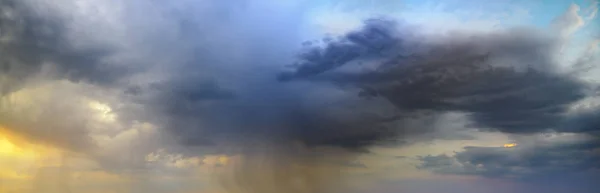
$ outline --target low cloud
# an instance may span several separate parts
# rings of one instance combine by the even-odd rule
[[[511,148],[501,147],[466,147],[461,151],[456,152],[454,155],[434,155],[418,157],[422,162],[417,168],[433,171],[431,172],[442,174],[467,175],[483,176],[491,178],[501,178],[532,182],[555,181],[561,181],[566,179],[570,176],[579,179],[592,179],[600,168],[597,163],[600,161],[600,155],[598,151],[600,146],[597,139],[589,136],[573,134],[548,134],[537,137],[524,137],[528,140]]]

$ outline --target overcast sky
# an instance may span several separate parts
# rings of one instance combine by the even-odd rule
[[[463,193],[598,192],[597,180],[600,176],[600,78],[598,1],[462,0],[368,0],[290,0],[274,1],[252,0],[0,0],[0,193],[272,193],[287,192],[308,193],[363,192],[386,193]]]

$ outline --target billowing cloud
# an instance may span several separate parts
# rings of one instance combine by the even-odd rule
[[[323,192],[341,190],[339,185],[345,177],[338,172],[349,167],[368,169],[357,157],[369,153],[369,148],[379,145],[403,145],[432,138],[455,139],[473,139],[466,132],[471,129],[517,134],[529,134],[548,131],[569,132],[592,136],[596,131],[596,110],[570,111],[570,105],[592,95],[593,85],[572,74],[571,66],[560,64],[557,54],[563,45],[559,32],[548,32],[527,27],[481,32],[424,33],[424,27],[405,21],[382,18],[369,19],[359,28],[338,37],[315,37],[313,27],[305,22],[312,2],[296,1],[274,3],[252,0],[239,2],[225,1],[91,1],[58,1],[52,4],[39,0],[1,1],[0,31],[0,127],[14,135],[83,155],[110,172],[138,177],[154,172],[186,174],[206,166],[219,171],[220,183],[228,192]],[[467,148],[461,156],[433,157],[423,158],[425,168],[462,160],[476,159],[477,152],[495,152],[500,150]],[[565,16],[560,29],[578,28],[579,19]],[[140,182],[144,188],[155,187],[157,178]],[[594,60],[581,59],[576,66],[591,66]],[[293,63],[291,72],[282,73],[282,68]],[[162,182],[180,181],[165,178]]]
[[[2,28],[0,49],[2,54],[1,67],[2,71],[2,95],[7,93],[26,82],[28,77],[41,73],[49,73],[60,78],[67,78],[74,81],[83,80],[100,84],[108,84],[116,81],[120,77],[127,74],[128,70],[123,66],[119,66],[110,61],[110,57],[115,50],[107,45],[95,45],[87,46],[74,44],[68,40],[70,34],[69,23],[56,14],[49,14],[41,12],[36,12],[34,7],[15,1],[10,0],[0,3],[3,15],[0,21]]]
[[[301,61],[294,72],[280,75],[281,80],[305,78],[321,82],[325,81],[362,88],[361,96],[386,98],[400,110],[410,114],[416,111],[459,111],[468,113],[478,127],[496,129],[510,133],[528,133],[549,130],[569,130],[559,126],[568,106],[585,97],[590,86],[574,77],[561,71],[554,57],[557,53],[558,42],[550,36],[529,29],[515,29],[486,34],[456,34],[450,37],[419,37],[414,28],[404,27],[396,22],[385,20],[370,20],[363,29],[351,33],[337,41],[329,43],[323,48],[312,48],[301,56]]]
[[[421,164],[418,168],[430,170],[436,173],[472,175],[501,178],[512,178],[536,181],[568,179],[563,175],[574,176],[588,186],[591,181],[584,180],[597,175],[598,163],[598,120],[597,106],[589,106],[573,111],[574,105],[597,95],[593,92],[597,85],[583,80],[571,71],[577,71],[581,64],[595,65],[592,60],[578,60],[575,65],[561,63],[560,58],[565,36],[583,26],[583,21],[577,13],[577,6],[573,5],[566,13],[555,21],[555,31],[549,33],[532,28],[517,28],[478,33],[460,33],[432,35],[419,32],[418,28],[403,21],[395,21],[388,19],[377,19],[367,20],[364,27],[333,40],[309,47],[299,57],[299,61],[292,66],[292,71],[280,74],[279,80],[286,82],[303,81],[332,83],[345,88],[360,88],[359,95],[368,98],[382,98],[393,104],[397,109],[396,121],[402,122],[405,117],[415,116],[417,112],[460,112],[466,114],[474,127],[484,131],[497,131],[516,136],[550,132],[567,133],[577,133],[586,139],[574,139],[569,143],[551,144],[547,142],[531,143],[519,141],[517,149],[501,147],[467,147],[454,155],[420,156]],[[597,53],[587,50],[587,59]]]

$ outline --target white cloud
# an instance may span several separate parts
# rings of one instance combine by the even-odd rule
[[[560,16],[556,18],[555,19],[552,24],[552,26],[561,36],[566,37],[567,37],[576,31],[583,26],[585,22],[583,18],[579,15],[580,7],[576,4],[571,4],[571,5],[567,10],[567,11]]]

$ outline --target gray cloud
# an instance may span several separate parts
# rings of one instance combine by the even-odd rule
[[[218,25],[202,20],[189,17],[192,13],[183,11],[179,14],[170,15],[156,25],[182,23],[171,38],[171,30],[163,31],[167,39],[145,44],[166,47],[153,49],[162,52],[169,67],[159,68],[157,80],[138,82],[125,91],[133,101],[148,110],[141,112],[125,108],[117,109],[125,121],[145,119],[158,124],[186,144],[214,144],[223,139],[240,138],[267,141],[277,139],[283,141],[298,141],[311,145],[328,145],[359,148],[400,137],[432,132],[433,129],[412,129],[417,127],[432,128],[414,121],[404,115],[420,117],[421,111],[461,111],[469,114],[475,126],[515,133],[536,132],[554,128],[561,122],[563,107],[585,96],[585,85],[573,78],[559,72],[551,56],[557,48],[553,39],[531,30],[517,29],[489,34],[458,34],[451,37],[421,35],[417,27],[403,22],[380,19],[367,20],[364,27],[335,40],[325,42],[325,48],[309,47],[307,52],[302,53],[293,73],[280,74],[279,80],[310,79],[314,82],[277,82],[271,78],[277,75],[277,62],[285,61],[297,43],[277,34],[286,33],[294,28],[278,19],[266,19],[266,14],[245,18],[230,13],[225,22]],[[51,25],[58,32],[47,35],[27,24],[17,28],[14,17],[3,17],[4,24],[10,26],[12,43],[3,44],[6,49],[51,58],[64,58],[70,61],[54,60],[66,78],[73,80],[86,79],[93,83],[114,81],[125,75],[102,61],[107,55],[100,55],[87,62],[81,62],[73,58],[90,56],[79,49],[71,48],[61,32],[65,30],[60,18],[35,17],[25,6],[4,4],[27,21]],[[230,32],[242,28],[242,24],[257,20],[261,25],[280,26],[271,30],[255,29],[247,31],[244,38]],[[41,69],[45,58],[25,62],[31,69]],[[9,72],[3,73],[13,77],[27,77],[31,70],[24,69],[22,74]],[[238,41],[228,41],[218,38],[206,42],[209,37],[237,37]],[[14,53],[11,60],[21,61],[29,58]],[[195,25],[213,26],[214,32],[195,27]],[[177,4],[167,3],[164,10],[177,9]],[[36,41],[52,41],[43,48]],[[361,97],[354,96],[356,88],[362,90]],[[27,50],[20,45],[35,45]],[[290,13],[276,13],[288,18]],[[141,33],[144,38],[162,34],[150,35]],[[267,50],[281,50],[275,54]],[[147,61],[156,59],[148,55]],[[229,143],[242,140],[225,140]],[[268,42],[259,45],[253,42]],[[13,31],[21,28],[26,31]]]
[[[90,127],[90,123],[97,122],[93,115],[94,111],[89,109],[86,102],[77,97],[72,96],[75,93],[84,89],[73,89],[72,84],[62,83],[58,83],[54,85],[46,84],[31,86],[27,89],[16,92],[0,97],[0,126],[10,130],[15,133],[45,144],[50,144],[77,150],[89,149],[93,145],[87,131]]]
[[[593,135],[600,136],[600,108],[593,107],[591,108],[587,108],[574,112],[567,116],[566,120],[561,124],[563,128],[567,128],[571,131],[578,132],[585,132],[589,133]]]
[[[33,11],[35,8],[18,1],[7,0],[0,3],[1,10],[0,21],[1,30],[0,35],[0,72],[3,80],[1,94],[5,94],[16,89],[26,81],[28,77],[50,70],[59,77],[65,77],[74,81],[85,81],[100,84],[106,84],[114,82],[128,73],[130,69],[112,65],[108,58],[115,49],[101,45],[87,47],[75,46],[69,41],[67,24],[60,16]]]
[[[558,50],[558,40],[539,32],[527,29],[513,29],[485,34],[459,34],[449,37],[430,37],[419,35],[415,28],[389,20],[376,19],[367,21],[362,29],[352,32],[336,41],[328,43],[323,48],[315,47],[299,56],[301,61],[296,64],[293,72],[281,74],[280,80],[290,80],[302,78],[320,82],[332,82],[337,84],[357,87],[362,89],[361,96],[380,97],[392,102],[400,111],[412,112],[425,110],[440,111],[456,111],[469,113],[475,127],[495,129],[510,133],[527,133],[544,131],[553,129],[563,131],[571,129],[558,126],[565,120],[563,115],[567,106],[585,97],[590,86],[567,74],[561,73],[554,58]]]
[[[299,142],[310,146],[329,145],[360,149],[389,137],[394,138],[394,131],[384,126],[381,120],[386,118],[386,111],[391,111],[383,101],[363,99],[350,94],[345,90],[327,84],[297,83],[284,84],[273,80],[278,71],[276,62],[289,60],[282,56],[274,55],[269,50],[285,50],[292,51],[291,47],[297,43],[282,39],[281,42],[289,42],[289,48],[283,48],[278,44],[268,44],[256,45],[251,42],[262,41],[263,34],[277,34],[282,32],[277,28],[272,31],[261,31],[260,37],[222,45],[216,47],[217,51],[222,47],[235,46],[234,50],[248,47],[247,54],[238,55],[232,60],[224,60],[237,52],[197,53],[202,56],[191,56],[189,62],[178,68],[169,69],[179,74],[171,80],[139,88],[141,92],[133,97],[141,104],[155,110],[157,118],[160,124],[187,145],[201,145],[225,143],[253,143],[259,142],[281,144]],[[269,25],[277,26],[279,21],[265,20],[261,17],[261,22],[275,22]],[[272,35],[268,41],[279,41],[272,38],[286,38],[276,35]],[[233,23],[244,21],[247,18],[234,18]],[[256,64],[250,68],[247,64]],[[255,32],[250,31],[250,37]],[[203,50],[204,46],[196,48]]]
[[[368,168],[368,166],[363,163],[362,163],[359,161],[352,161],[350,162],[344,163],[342,164],[348,167],[357,168]]]
[[[598,174],[600,156],[598,153],[599,144],[596,138],[593,139],[563,142],[564,143],[548,143],[538,142],[532,146],[526,145],[518,146],[514,148],[494,147],[465,147],[463,151],[456,152],[456,155],[444,155],[426,156],[418,158],[423,162],[417,168],[428,170],[441,174],[478,175],[493,178],[502,178],[534,182],[554,181],[558,182],[563,181],[567,181],[571,178],[577,178],[581,180],[591,179]],[[592,181],[587,180],[588,183]]]
[[[53,76],[41,79],[66,79],[79,86],[90,84],[89,90],[98,89],[102,94],[83,94],[86,90],[50,90],[52,101],[44,103],[42,117],[32,122],[14,113],[16,106],[0,106],[1,114],[0,123],[27,136],[67,147],[90,146],[89,113],[68,100],[72,98],[89,96],[113,105],[122,128],[137,122],[149,122],[157,126],[160,134],[174,139],[183,149],[210,148],[211,152],[243,154],[242,164],[234,165],[233,176],[228,176],[226,185],[249,192],[291,192],[290,179],[306,178],[311,189],[303,192],[325,191],[336,186],[341,178],[335,175],[339,167],[329,168],[324,174],[319,167],[333,159],[347,164],[369,147],[430,134],[442,125],[435,121],[445,112],[461,112],[469,115],[474,127],[490,128],[509,133],[529,133],[549,130],[588,132],[597,130],[581,120],[593,121],[595,116],[563,119],[566,106],[584,97],[587,85],[568,75],[560,72],[552,56],[558,48],[553,38],[529,29],[515,29],[487,34],[461,34],[430,36],[419,33],[418,27],[403,22],[380,19],[367,20],[364,27],[339,38],[323,41],[324,49],[307,45],[292,73],[281,73],[279,67],[292,59],[304,35],[303,15],[306,11],[303,4],[271,4],[259,1],[249,1],[229,7],[227,2],[192,3],[185,1],[131,1],[121,4],[124,11],[113,14],[125,30],[109,31],[95,38],[74,36],[66,19],[58,13],[38,13],[29,8],[34,1],[2,1],[2,9],[12,13],[0,16],[1,53],[10,53],[1,56],[0,83],[2,94],[7,96],[28,85],[19,81],[32,79],[47,67],[55,69]],[[107,167],[119,168],[124,159],[109,157],[122,153],[119,146],[111,146],[107,154],[91,153]],[[143,143],[133,150],[138,157],[156,146]],[[135,136],[118,137],[120,143],[135,141]],[[265,188],[259,186],[272,179],[277,186]],[[52,132],[37,129],[44,126],[56,127]],[[74,26],[86,29],[91,27],[81,22]],[[210,151],[189,151],[185,154],[202,154]],[[69,13],[74,12],[66,6],[57,10]],[[458,135],[448,137],[465,139],[470,136]],[[298,164],[309,169],[297,170]],[[78,115],[69,120],[64,117]]]
[[[436,129],[419,120],[428,112],[461,111],[469,115],[475,127],[490,128],[512,133],[524,133],[542,131],[549,129],[564,130],[568,128],[556,128],[562,121],[565,106],[584,97],[586,86],[574,78],[559,72],[551,55],[557,49],[552,38],[528,29],[516,29],[488,34],[458,34],[451,36],[431,36],[420,34],[417,27],[403,22],[380,19],[367,20],[364,27],[337,39],[324,42],[325,48],[309,47],[307,52],[302,53],[293,73],[280,74],[280,80],[309,79],[313,82],[272,80],[278,73],[278,62],[288,61],[300,41],[290,40],[288,32],[298,28],[286,23],[292,13],[277,13],[283,17],[267,19],[267,14],[244,18],[229,12],[210,13],[216,15],[228,15],[226,21],[217,25],[206,20],[190,17],[191,12],[182,10],[180,14],[170,14],[155,25],[175,27],[151,35],[133,30],[129,36],[152,37],[164,35],[163,39],[143,44],[158,47],[144,52],[151,53],[161,51],[161,57],[143,54],[146,58],[138,63],[160,60],[159,67],[143,80],[125,84],[115,84],[115,88],[128,87],[124,92],[132,102],[115,109],[123,121],[146,120],[157,124],[188,145],[242,142],[239,138],[254,141],[297,141],[310,145],[326,145],[361,148],[381,142],[431,132]],[[101,55],[88,62],[54,60],[65,78],[73,80],[85,79],[92,83],[104,83],[118,80],[126,72],[102,62],[107,56]],[[33,38],[25,38],[25,31],[13,31],[11,36],[16,44],[3,44],[8,49],[18,50],[29,41],[51,40],[55,43],[46,48],[34,46],[32,51],[21,50],[20,53],[70,59],[89,56],[78,49],[72,48],[63,33],[44,35],[38,30],[30,29]],[[56,25],[57,32],[65,31],[61,18],[38,18],[23,5],[21,16]],[[172,13],[168,10],[179,9],[176,3],[167,3],[156,13]],[[242,25],[256,21],[263,26],[279,26],[266,30]],[[23,70],[23,74],[9,72],[3,73],[11,77],[26,77],[35,70]],[[31,68],[41,69],[45,58],[27,62]],[[232,31],[248,27],[245,36],[236,36]],[[199,25],[211,26],[213,31],[194,27]],[[3,18],[8,25],[15,20],[8,16]],[[16,11],[19,3],[5,7]],[[25,60],[18,54],[13,55],[14,60]],[[140,24],[144,21],[125,21],[124,23]],[[149,7],[161,7],[153,4],[139,4]],[[46,55],[34,50],[49,50]],[[237,41],[224,41],[234,36]]]
[[[157,2],[137,1],[121,4],[123,12],[114,14],[125,30],[109,31],[104,38],[73,35],[73,29],[90,27],[84,22],[72,24],[61,15],[76,15],[77,10],[69,10],[69,3],[47,6],[43,14],[29,9],[36,1],[16,1],[6,6],[24,18],[50,25],[57,30],[56,34],[43,34],[40,30],[28,29],[39,25],[25,22],[23,26],[10,26],[14,31],[10,36],[12,43],[2,44],[4,50],[14,50],[15,54],[10,54],[11,68],[1,74],[12,79],[18,78],[50,84],[55,80],[69,82],[64,91],[48,89],[40,97],[33,92],[29,94],[49,100],[35,103],[45,112],[34,120],[23,118],[36,113],[36,107],[16,115],[21,103],[2,106],[1,111],[7,115],[0,119],[0,124],[34,141],[41,141],[87,154],[99,162],[102,167],[114,172],[140,172],[145,169],[141,155],[157,145],[152,143],[159,137],[144,137],[142,130],[129,127],[137,122],[149,122],[161,129],[156,134],[177,141],[182,149],[208,146],[226,153],[243,154],[243,164],[234,166],[233,175],[226,178],[227,186],[247,191],[270,190],[289,192],[296,188],[289,186],[290,179],[307,178],[304,192],[324,191],[333,187],[341,178],[335,175],[342,165],[321,170],[332,159],[339,159],[339,163],[349,160],[370,145],[388,138],[395,138],[394,131],[379,123],[388,109],[383,101],[362,99],[332,85],[297,83],[283,84],[275,80],[279,65],[288,61],[295,50],[300,36],[301,10],[281,9],[289,4],[266,4],[258,1],[231,7],[209,2],[187,10],[178,3],[189,4],[183,1],[161,3]],[[104,127],[118,127],[118,132],[106,131],[99,140],[92,137],[98,132],[88,126],[93,123],[91,110],[82,103],[73,103],[68,100],[79,100],[87,97],[109,104],[117,116],[115,124]],[[32,83],[7,89],[3,96],[9,102],[8,97],[28,90]],[[80,45],[86,48],[98,48],[108,54],[88,55]],[[22,25],[4,14],[3,24]],[[263,169],[263,177],[255,177],[254,167]],[[143,17],[137,17],[135,10],[149,9]],[[50,75],[43,74],[46,64],[55,71]],[[272,187],[258,187],[270,180],[276,181]],[[215,5],[218,11],[196,13],[201,9],[211,10]],[[84,89],[99,89],[93,94],[86,94]],[[321,151],[322,146],[332,146],[333,150]],[[208,153],[186,151],[187,155]],[[12,86],[14,82],[8,82],[3,79],[2,84]],[[52,44],[41,45],[37,43],[47,40]],[[19,73],[14,72],[13,66],[20,66]],[[25,54],[38,57],[31,61]],[[132,67],[132,73],[121,67]],[[267,168],[261,167],[265,161],[269,163]],[[76,60],[79,56],[91,60]],[[307,168],[298,171],[297,165]],[[110,46],[104,47],[103,38]],[[53,130],[43,130],[47,125]],[[288,153],[300,151],[295,156]],[[207,13],[207,18],[198,16]],[[139,64],[147,65],[138,69]]]
[[[585,186],[590,186],[592,177],[597,176],[598,162],[598,114],[594,108],[571,113],[569,107],[590,95],[594,85],[581,81],[573,74],[563,73],[556,60],[562,39],[532,29],[520,28],[483,34],[454,34],[450,36],[426,36],[419,33],[417,28],[400,22],[383,19],[367,20],[364,27],[323,45],[311,46],[298,56],[300,61],[292,65],[293,71],[280,74],[279,80],[285,82],[295,82],[303,80],[322,83],[332,83],[343,88],[360,88],[359,95],[366,98],[385,99],[394,105],[399,112],[396,117],[400,122],[406,122],[405,115],[415,116],[415,112],[431,111],[436,112],[462,112],[469,117],[468,126],[485,130],[495,130],[510,134],[527,135],[549,131],[583,133],[589,140],[556,145],[544,143],[510,149],[499,147],[468,147],[452,156],[446,155],[420,157],[421,162],[420,168],[443,174],[476,175],[497,178],[506,178],[539,182],[550,181],[575,181]]]

